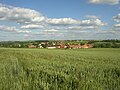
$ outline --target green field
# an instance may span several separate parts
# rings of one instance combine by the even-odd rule
[[[1,48],[0,51],[0,90],[120,90],[120,49],[89,49],[63,50],[53,49],[55,50],[41,49],[19,49]]]

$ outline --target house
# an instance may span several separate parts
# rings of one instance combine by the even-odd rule
[[[21,47],[21,44],[18,44],[18,47]]]
[[[57,50],[58,49],[62,48],[60,46],[56,46]]]
[[[90,48],[93,48],[94,44],[88,44],[89,49]]]
[[[66,46],[64,44],[60,44],[60,48],[64,48]]]
[[[84,48],[92,48],[93,46],[93,44],[85,44],[81,47]]]
[[[49,49],[55,49],[57,47],[52,46],[54,47],[46,47]]]
[[[38,44],[38,48],[43,48],[42,44]]]
[[[81,47],[84,48],[89,48],[87,44],[85,44]]]
[[[37,48],[37,46],[33,45],[28,45],[28,48]]]
[[[69,45],[68,48],[72,49],[76,49],[81,48],[83,47],[80,45]]]

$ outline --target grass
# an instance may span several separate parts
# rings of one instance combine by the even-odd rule
[[[85,49],[67,50],[63,50],[55,49],[51,50],[45,49],[17,49],[5,48],[1,48],[0,51],[0,90],[120,90],[120,49],[108,49],[104,48],[100,49]]]

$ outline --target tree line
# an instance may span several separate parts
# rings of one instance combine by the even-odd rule
[[[120,40],[36,40],[32,41],[1,41],[0,43],[0,47],[13,48],[28,48],[28,45],[33,44],[31,45],[36,45],[36,46],[40,44],[41,43],[46,43],[41,45],[45,48],[49,45],[53,46],[51,45],[54,43],[56,43],[57,46],[58,43],[62,43],[61,42],[65,44],[65,45],[68,44],[78,44],[82,45],[87,44],[92,44],[95,46],[92,48],[120,48]]]

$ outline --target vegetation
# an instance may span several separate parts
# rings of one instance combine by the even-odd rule
[[[120,48],[120,43],[116,43],[108,42],[97,42],[95,43],[94,44],[94,48]]]
[[[0,42],[0,47],[13,48],[28,48],[28,45],[36,45],[34,46],[39,47],[39,45],[40,43],[43,48],[47,48],[49,46],[56,46],[61,44],[59,43],[62,43],[66,45],[77,45],[75,44],[79,45],[78,44],[82,45],[87,44],[93,44],[94,46],[94,48],[120,48],[120,40],[37,40],[33,41],[4,41]]]
[[[68,50],[56,49],[52,50],[44,49],[21,49],[1,48],[0,51],[0,90],[120,90],[120,49],[84,49]]]

